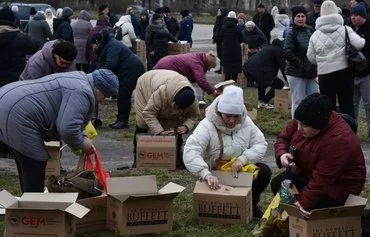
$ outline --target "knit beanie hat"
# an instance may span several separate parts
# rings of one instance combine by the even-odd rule
[[[323,4],[323,0],[314,0],[313,3],[313,4],[318,5],[322,5]]]
[[[56,54],[62,58],[69,61],[73,61],[76,59],[77,55],[77,50],[76,46],[72,43],[68,41],[63,41],[59,40],[57,41],[56,41],[53,52],[53,54]]]
[[[193,90],[189,87],[185,87],[182,89],[175,95],[174,100],[175,104],[181,109],[185,109],[192,105],[195,99],[195,95]]]
[[[166,6],[164,6],[163,8],[162,6],[162,11],[164,14],[169,13],[171,12],[170,8]]]
[[[227,16],[228,18],[232,18],[236,19],[237,17],[235,12],[234,11],[230,11]]]
[[[292,21],[294,24],[294,19],[297,14],[302,13],[307,17],[307,13],[305,8],[302,6],[296,6],[291,9],[292,15]]]
[[[352,8],[351,11],[351,15],[357,15],[363,18],[367,19],[367,16],[366,9],[362,4],[358,4]]]
[[[218,112],[229,114],[238,115],[242,115],[244,111],[245,106],[244,105],[244,101],[243,90],[239,87],[232,85],[228,86],[226,86],[223,90],[223,92],[219,101],[217,107]]]
[[[73,15],[73,11],[72,8],[68,7],[64,7],[62,13],[62,18],[68,18],[72,16]]]
[[[16,13],[20,12],[19,11],[19,10],[18,6],[14,5],[11,7],[11,10]]]
[[[255,23],[252,21],[248,21],[245,23],[245,27],[250,28],[255,27]]]
[[[294,115],[295,119],[310,127],[317,129],[323,129],[327,124],[332,112],[332,104],[330,100],[327,96],[318,93],[314,93],[306,97],[299,105],[295,111]]]
[[[98,10],[100,12],[102,12],[104,9],[108,8],[108,5],[104,4],[100,4],[102,5],[99,5]]]
[[[33,7],[31,7],[29,13],[31,15],[35,15],[37,12],[37,10]]]
[[[216,66],[216,56],[215,54],[212,50],[210,51],[207,53],[206,52],[207,64],[209,68],[215,68]]]
[[[264,4],[260,3],[257,5],[257,8],[265,8]]]
[[[329,0],[327,0],[321,5],[320,12],[320,16],[322,16],[334,14],[338,14],[338,9],[336,5],[333,1]]]
[[[185,9],[180,12],[180,13],[182,17],[190,16],[188,15],[190,14],[189,10]]]
[[[105,97],[109,97],[118,93],[119,86],[119,82],[117,77],[109,70],[107,69],[98,69],[100,70],[95,70],[92,74],[94,82],[94,85]]]
[[[15,24],[15,15],[13,11],[8,7],[3,7],[5,8],[0,9],[0,25],[1,23],[1,22]]]

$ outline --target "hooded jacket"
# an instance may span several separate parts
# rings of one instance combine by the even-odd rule
[[[158,134],[166,129],[173,128],[179,126],[186,125],[190,131],[195,127],[198,122],[198,118],[200,114],[198,103],[196,98],[191,106],[185,109],[179,109],[174,102],[175,95],[182,89],[186,87],[189,87],[194,90],[194,89],[188,79],[176,72],[169,70],[151,70],[151,71],[144,73],[138,80],[135,91],[134,103],[136,114],[136,118],[137,126],[144,129],[149,129],[151,133]]]
[[[211,170],[215,169],[216,162],[220,157],[220,143],[217,131],[219,128],[223,141],[224,146],[221,160],[229,160],[234,157],[241,161],[244,166],[247,162],[251,162],[255,163],[261,160],[265,154],[267,147],[267,143],[263,134],[247,115],[246,108],[242,115],[240,121],[234,128],[230,129],[226,127],[220,115],[217,111],[217,105],[222,95],[216,98],[206,110],[206,116],[199,124],[187,140],[184,147],[183,158],[186,168],[193,174],[203,178],[209,174]]]
[[[136,41],[136,36],[133,25],[132,26],[131,20],[131,16],[129,15],[125,15],[121,17],[117,23],[115,23],[115,29],[117,28],[121,28],[123,38],[120,41],[125,45],[130,48],[132,48],[132,42]]]
[[[288,15],[286,14],[277,14],[275,17],[275,25],[274,29],[271,30],[270,34],[271,38],[271,42],[275,39],[284,40],[283,33],[284,35],[284,30],[290,26],[290,20]]]
[[[243,32],[244,33],[245,43],[249,45],[247,46],[251,49],[257,49],[261,47],[266,44],[268,44],[267,39],[263,32],[262,32],[256,25],[252,31],[249,31],[245,28]]]
[[[91,45],[91,40],[94,35],[101,32],[103,29],[107,31],[110,35],[113,35],[114,33],[112,26],[111,28],[108,21],[104,20],[97,20],[96,26],[92,28],[89,34],[87,42],[86,55],[87,60],[91,62],[95,65],[97,64],[97,58],[98,58],[95,52],[93,52]]]
[[[366,41],[358,35],[349,27],[344,25],[343,17],[338,14],[331,14],[329,15],[320,16],[316,21],[316,30],[310,38],[307,53],[307,57],[310,62],[317,65],[319,75],[326,74],[341,70],[347,68],[348,64],[346,52],[346,46],[345,29],[347,29],[349,38],[352,46],[358,50],[362,49]]]
[[[81,10],[78,19],[74,22],[73,22],[71,26],[73,31],[74,39],[74,45],[76,46],[77,50],[77,56],[75,60],[76,65],[77,64],[87,64],[88,62],[86,56],[86,52],[87,42],[89,34],[93,27],[90,21],[91,20],[91,16],[90,15],[87,11],[83,10]]]
[[[180,24],[180,29],[178,37],[178,39],[182,41],[186,41],[190,43],[194,42],[192,40],[193,23],[193,19],[191,15],[187,16],[186,16],[183,18],[182,19],[179,24]]]
[[[57,139],[61,139],[74,150],[81,148],[84,139],[83,128],[91,118],[95,105],[95,98],[93,80],[91,74],[87,75],[84,72],[76,72],[60,73],[47,76],[37,80],[20,81],[9,84],[0,88],[0,140],[9,146],[26,156],[41,161],[45,161],[49,158],[49,154],[43,142]]]
[[[175,43],[178,41],[175,37],[171,35],[167,29],[164,24],[159,24],[153,23],[152,19],[151,18],[148,28],[147,26],[146,37],[146,43],[147,51],[150,52],[152,51],[157,52],[155,51],[162,52],[167,52],[168,50],[168,42],[171,41]]]
[[[38,79],[44,76],[59,72],[71,71],[72,67],[65,69],[60,68],[56,63],[53,51],[56,45],[63,41],[59,40],[53,40],[45,43],[41,50],[35,53],[28,61],[19,79],[19,80],[23,80]]]
[[[34,39],[38,41],[40,45],[40,49],[50,38],[51,40],[52,34],[50,28],[47,22],[46,22],[44,13],[40,12],[38,12],[33,18],[31,21],[29,21],[24,30],[25,34],[26,33]]]
[[[72,42],[73,44],[74,40],[73,31],[71,25],[71,20],[68,18],[56,18],[54,19],[55,25],[55,27],[53,23],[53,39],[61,39]]]
[[[293,145],[296,149],[294,161],[301,171],[300,175],[307,184],[300,192],[298,201],[305,210],[311,210],[323,196],[328,196],[333,199],[339,204],[344,204],[349,194],[359,195],[363,188],[366,177],[365,159],[358,139],[354,133],[348,125],[336,112],[333,112],[326,126],[320,132],[317,136],[310,138],[306,138],[302,136],[302,132],[298,131],[298,124],[296,120],[290,121],[285,129],[278,136],[275,145],[275,156],[278,167],[282,167],[279,157],[285,153],[289,153],[289,148]]]
[[[39,48],[38,42],[34,40],[26,34],[21,31],[16,27],[10,24],[0,23],[0,87],[1,87],[7,84],[18,80],[26,64],[26,55],[35,53]]]

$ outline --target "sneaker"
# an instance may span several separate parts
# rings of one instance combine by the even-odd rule
[[[265,109],[265,103],[264,103],[260,101],[259,100],[257,107],[259,109]]]
[[[267,109],[270,110],[270,109],[274,109],[274,105],[273,105],[269,103],[265,103],[264,105],[266,110]]]
[[[129,128],[128,122],[126,121],[119,121],[110,127],[113,129],[122,129]]]

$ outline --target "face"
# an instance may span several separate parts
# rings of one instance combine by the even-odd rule
[[[96,91],[96,99],[98,103],[99,101],[99,103],[103,101],[104,101],[105,97],[103,93],[101,93],[97,88]]]
[[[249,32],[253,31],[254,27],[253,26],[251,27],[246,27],[247,31]]]
[[[71,61],[66,60],[59,56],[60,55],[55,54],[55,61],[58,66],[59,67],[63,69],[67,69],[71,66],[73,62]]]
[[[308,126],[297,120],[298,124],[298,128],[297,130],[302,133],[302,136],[308,138],[314,137],[315,136],[319,134],[320,130],[318,129],[313,128]]]
[[[241,115],[230,114],[220,113],[221,115],[221,117],[224,122],[226,127],[231,129],[232,127],[233,129],[240,120],[241,119]]]
[[[157,18],[159,19],[155,20],[156,25],[157,24],[161,24],[162,22],[162,18]]]
[[[349,3],[350,1],[350,6],[351,8],[355,6],[357,4],[356,0],[350,0]]]
[[[140,15],[141,20],[144,21],[147,19],[146,15]]]
[[[265,8],[257,8],[257,12],[260,14],[263,14],[265,12]]]
[[[108,7],[103,10],[102,9],[102,13],[107,14],[109,13],[109,8]]]
[[[218,9],[217,14],[217,16],[220,16],[221,15],[221,11],[222,10]]]
[[[366,20],[363,18],[355,14],[352,14],[351,16],[351,20],[352,24],[356,27],[358,27],[365,23]]]
[[[300,26],[304,26],[306,22],[306,18],[305,14],[301,13],[299,13],[294,17],[294,21],[295,25]]]
[[[321,5],[319,4],[314,4],[314,11],[317,13],[319,13],[321,8]]]
[[[245,23],[244,19],[240,18],[238,18],[238,23],[240,24],[244,24]]]

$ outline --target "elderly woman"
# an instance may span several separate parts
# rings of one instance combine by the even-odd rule
[[[275,152],[276,162],[279,168],[287,168],[287,170],[276,177],[272,180],[271,185],[273,193],[277,193],[283,179],[290,178],[300,192],[296,205],[303,211],[309,211],[313,209],[343,205],[349,194],[359,195],[363,188],[366,177],[366,170],[364,156],[358,139],[353,131],[338,113],[332,111],[332,104],[330,100],[327,96],[314,93],[303,100],[295,111],[295,117],[280,134],[277,138],[275,145]]]
[[[10,152],[15,159],[18,171],[22,192],[44,192],[45,170],[47,161],[50,157],[43,141],[62,140],[72,149],[77,150],[81,149],[85,153],[90,153],[94,148],[92,142],[83,134],[83,129],[90,120],[95,107],[95,101],[101,102],[105,97],[109,97],[118,92],[118,79],[110,70],[102,69],[90,74],[79,72],[56,73],[39,79],[14,82],[0,88],[0,141],[9,146]]]
[[[237,178],[237,173],[241,167],[249,163],[254,163],[259,169],[259,173],[252,186],[253,208],[253,215],[256,217],[262,217],[262,212],[257,205],[260,199],[260,195],[268,185],[271,177],[271,169],[266,165],[259,162],[265,154],[267,147],[267,143],[263,134],[247,115],[247,112],[244,105],[243,92],[241,88],[234,86],[226,86],[222,95],[216,98],[211,105],[207,108],[206,117],[201,121],[192,134],[187,140],[184,149],[183,159],[186,167],[191,173],[205,180],[211,189],[217,189],[219,185],[219,180],[209,171],[216,168],[216,163],[230,160],[234,157],[237,158],[232,167],[232,175]]]

